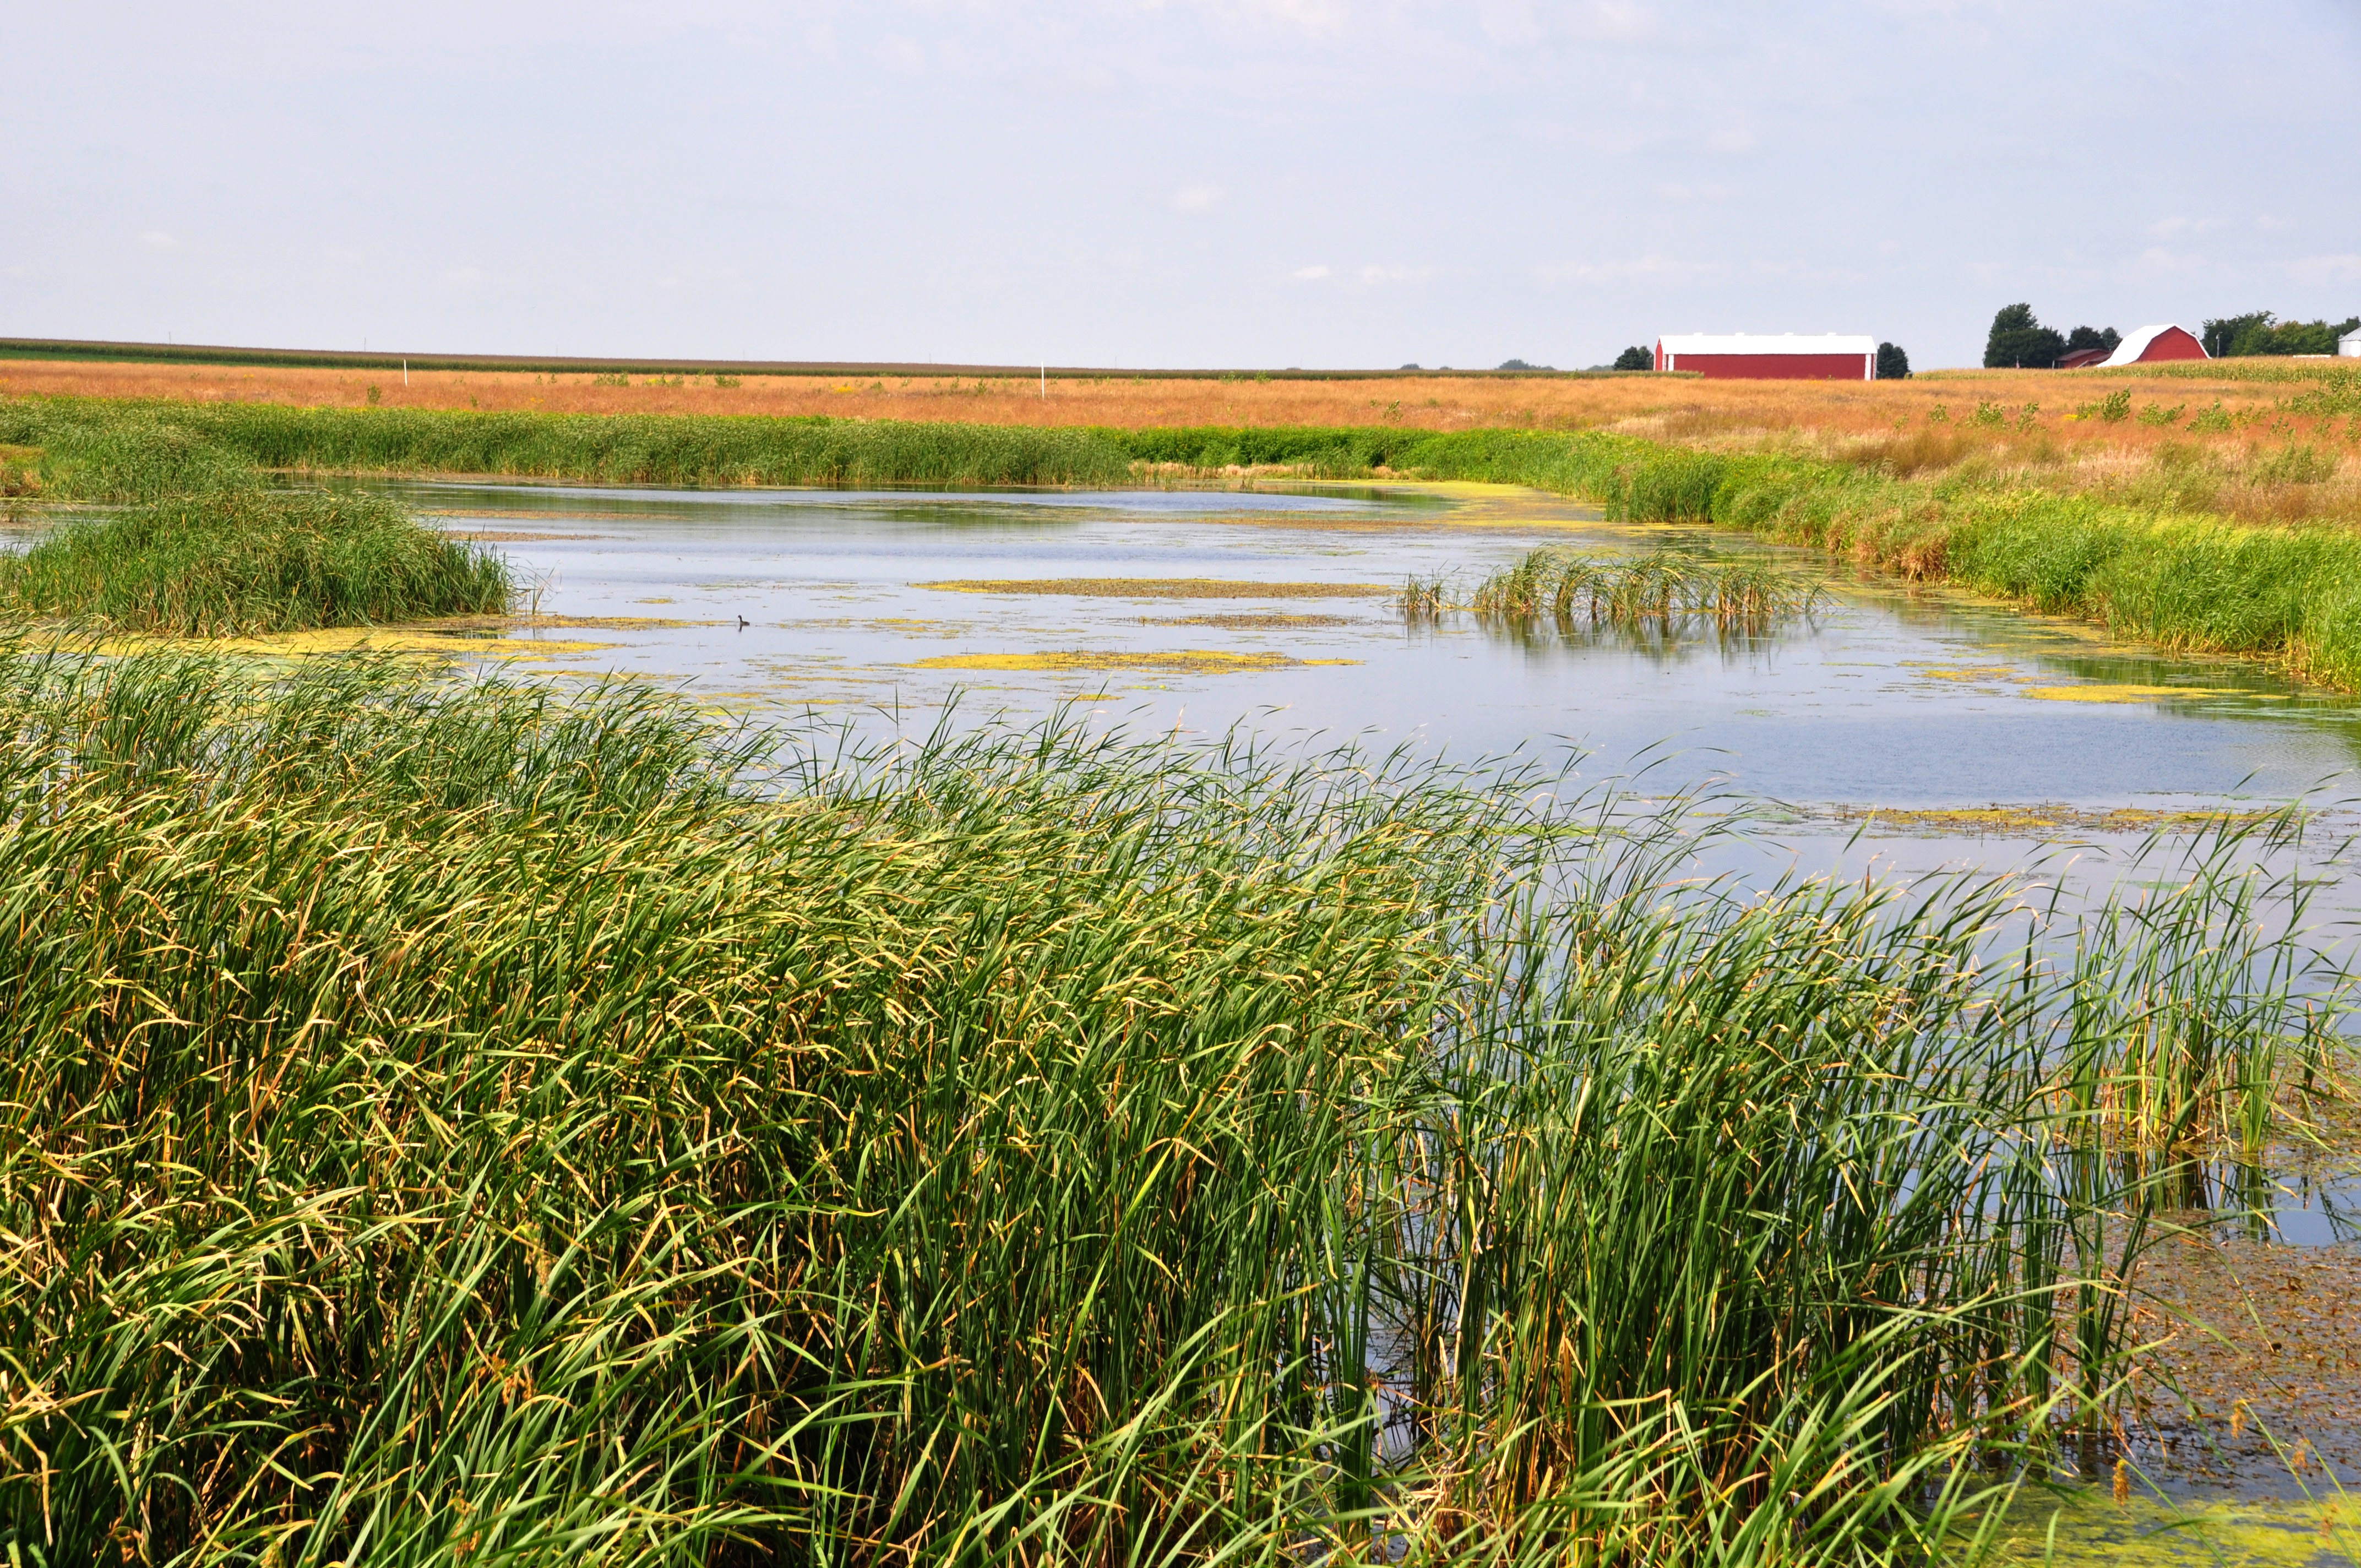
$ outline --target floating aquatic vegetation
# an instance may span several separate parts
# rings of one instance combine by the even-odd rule
[[[2029,687],[2022,695],[2040,700],[2090,703],[2140,703],[2164,698],[2191,698],[2244,695],[2235,689],[2157,685],[2093,683],[2083,685]]]
[[[1384,585],[1327,582],[1276,582],[1194,578],[1054,578],[1028,580],[945,580],[917,583],[914,587],[967,593],[1180,599],[1214,598],[1248,599],[1341,598],[1379,597],[1393,592]]]
[[[1178,626],[1204,626],[1236,630],[1282,630],[1347,626],[1355,623],[1350,618],[1332,615],[1295,614],[1273,611],[1246,611],[1155,619],[1149,624]]]
[[[1345,659],[1299,659],[1277,652],[1209,650],[1062,650],[1028,652],[950,654],[917,660],[905,667],[951,670],[1202,673],[1243,672],[1316,665],[1354,664],[1359,661]]]

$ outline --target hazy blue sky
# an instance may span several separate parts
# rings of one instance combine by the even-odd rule
[[[1994,308],[2025,298],[2052,324],[2134,325],[2265,308],[2304,317],[2361,314],[2361,0],[1978,0],[1730,5],[1709,0],[870,0],[146,4],[0,0],[10,65],[0,124],[0,333],[340,347],[1170,366],[1594,364],[1661,331],[1863,332],[1902,342],[1920,366],[1973,361]]]

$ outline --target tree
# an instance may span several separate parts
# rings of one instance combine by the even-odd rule
[[[2041,325],[2028,303],[2022,302],[2003,307],[1996,314],[1990,333],[1983,362],[1987,367],[2053,367],[2065,350],[2065,338],[2053,329]]]
[[[2361,317],[2332,324],[2323,319],[2312,322],[2279,322],[2272,313],[2259,312],[2234,317],[2205,321],[2203,340],[2209,353],[2216,357],[2273,355],[2334,354],[2339,337],[2361,325]]]
[[[1543,365],[1539,366],[1531,364],[1520,358],[1513,357],[1501,363],[1496,369],[1503,371],[1538,371],[1554,372],[1554,367]]]
[[[2241,352],[2236,345],[2241,340],[2267,331],[2275,318],[2272,313],[2265,311],[2222,318],[2206,319],[2202,323],[2201,340],[2208,354],[2216,358],[2227,356]]]
[[[1877,351],[1875,371],[1877,379],[1895,379],[1907,378],[1911,374],[1907,353],[1898,345],[1889,342],[1880,342]]]
[[[1654,368],[1654,356],[1648,347],[1634,345],[1622,350],[1612,364],[1615,370],[1650,370]]]
[[[2103,349],[2110,353],[2120,345],[2121,334],[2114,328],[2095,329],[2086,325],[2081,325],[2074,328],[2067,336],[2065,347],[2068,354],[2087,349]]]

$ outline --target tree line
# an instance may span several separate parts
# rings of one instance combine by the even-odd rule
[[[2361,315],[2341,323],[2279,321],[2272,312],[2254,312],[2243,315],[2205,319],[2200,336],[2208,353],[2215,357],[2268,355],[2334,354],[2340,336],[2361,326]],[[2002,307],[1992,323],[1982,364],[1988,367],[2055,367],[2062,357],[2084,348],[2103,348],[2112,352],[2122,341],[2116,329],[2081,325],[2065,334],[2040,323],[2027,302]]]

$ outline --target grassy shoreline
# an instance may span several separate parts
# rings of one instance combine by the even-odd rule
[[[621,416],[17,400],[0,404],[0,440],[54,497],[132,501],[171,493],[207,473],[256,466],[300,473],[460,474],[682,486],[767,485],[1114,486],[1243,473],[1345,479],[1378,475],[1524,485],[1600,501],[1620,517],[1734,527],[1922,582],[1949,582],[2048,613],[2081,618],[2164,648],[2273,659],[2299,678],[2343,690],[2361,690],[2361,539],[2337,527],[2254,526],[2176,504],[2068,494],[1971,470],[1935,479],[1897,477],[1885,463],[1708,451],[1624,434],[1489,430],[1449,433],[1392,427],[1211,427],[1135,430],[718,415]],[[2361,389],[2329,380],[2296,396],[2316,418],[2361,417]],[[2293,444],[2269,459],[2299,481],[2336,459]]]

